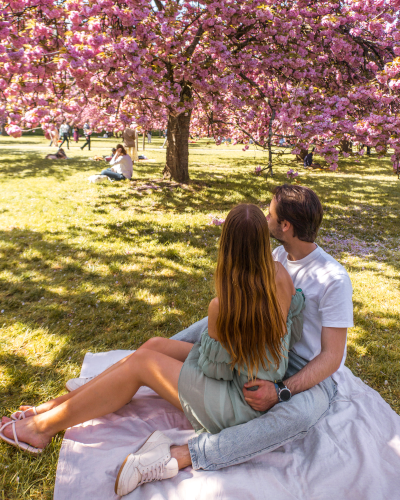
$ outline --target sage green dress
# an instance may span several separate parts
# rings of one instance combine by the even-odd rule
[[[201,342],[194,345],[184,363],[179,376],[178,388],[179,396],[183,411],[197,433],[206,432],[214,434],[219,433],[222,429],[244,423],[260,416],[264,413],[252,409],[245,400],[242,391],[243,386],[249,379],[246,367],[239,373],[236,365],[233,370],[230,365],[231,359],[229,354],[221,344],[209,336],[207,330],[202,333]],[[254,375],[261,380],[276,381],[282,380],[288,366],[288,358],[287,351],[301,338],[303,326],[303,319],[302,312],[305,306],[305,298],[301,289],[297,289],[291,303],[287,319],[287,332],[283,339],[283,352],[286,353],[282,358],[278,368],[272,363],[269,370],[265,370],[261,367]],[[268,359],[272,360],[268,352]]]

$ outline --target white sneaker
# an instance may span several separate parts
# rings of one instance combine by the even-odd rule
[[[76,378],[68,380],[65,385],[66,389],[70,392],[77,389],[85,384],[94,378],[95,377],[89,377],[85,378]]]
[[[153,481],[171,478],[178,474],[178,464],[176,459],[171,457],[170,452],[170,448],[172,441],[160,431],[155,431],[147,440],[144,444],[136,453],[128,455],[120,468],[115,484],[115,493],[120,496],[126,495],[142,484]]]

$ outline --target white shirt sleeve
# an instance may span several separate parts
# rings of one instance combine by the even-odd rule
[[[117,162],[117,158],[116,157],[117,153],[116,152],[110,161],[110,163],[108,163],[112,166]]]
[[[318,310],[321,316],[323,327],[346,328],[350,328],[354,326],[353,320],[352,285],[349,276],[346,274],[340,274],[331,279],[328,284],[323,293],[320,301]]]

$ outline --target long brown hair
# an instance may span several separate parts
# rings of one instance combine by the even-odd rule
[[[123,155],[127,155],[127,152],[122,144],[118,144],[116,147],[116,150],[121,149],[121,151]]]
[[[220,241],[217,266],[215,276],[216,293],[219,300],[219,313],[217,321],[217,331],[219,340],[232,357],[232,368],[236,363],[240,369],[247,365],[249,377],[258,371],[260,364],[265,369],[271,365],[267,355],[267,349],[271,355],[273,364],[278,368],[282,354],[282,338],[286,332],[285,322],[277,297],[275,278],[275,267],[271,251],[268,226],[265,215],[257,206],[250,204],[241,204],[232,209],[229,213],[224,224]]]

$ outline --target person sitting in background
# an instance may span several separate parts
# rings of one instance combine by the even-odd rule
[[[314,164],[313,161],[313,153],[315,149],[316,148],[313,148],[310,153],[307,154],[304,159],[304,168],[311,167],[315,167],[315,166],[319,167],[321,165],[317,164]]]
[[[106,175],[111,179],[121,181],[119,180],[131,179],[133,172],[133,163],[131,158],[126,151],[123,145],[118,144],[116,148],[116,152],[110,162],[110,167],[101,172],[101,175]]]
[[[112,152],[111,155],[108,155],[103,158],[108,162],[110,162],[115,154],[116,152],[116,148],[112,148]]]
[[[68,159],[65,152],[61,147],[55,154],[49,154],[44,158],[46,159],[57,160],[64,159]]]

